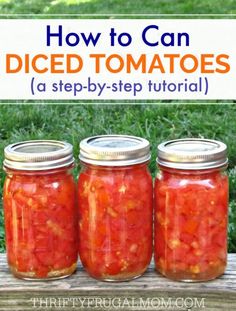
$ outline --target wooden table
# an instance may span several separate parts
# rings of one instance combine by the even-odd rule
[[[175,282],[162,277],[155,272],[152,264],[143,276],[135,280],[129,282],[113,283],[99,282],[89,277],[84,271],[79,264],[78,271],[70,277],[62,280],[44,282],[40,281],[24,281],[13,277],[8,271],[5,254],[0,254],[0,310],[21,310],[23,311],[30,310],[95,310],[175,310],[180,311],[185,310],[214,310],[229,311],[236,310],[236,254],[229,254],[228,267],[225,275],[216,280],[204,283],[187,283]]]

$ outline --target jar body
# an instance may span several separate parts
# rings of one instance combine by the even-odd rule
[[[7,170],[7,176],[5,181],[3,197],[4,209],[7,253],[8,261],[10,269],[15,276],[26,279],[53,279],[62,278],[70,275],[76,270],[77,260],[77,221],[76,198],[76,186],[71,172],[71,168],[64,168],[62,169],[38,172],[36,171],[32,172],[11,170]]]
[[[150,262],[152,254],[152,206],[153,202],[152,185],[152,179],[146,164],[141,164],[125,167],[101,167],[92,165],[84,164],[83,169],[79,177],[78,188],[79,202],[79,252],[82,263],[89,274],[95,278],[107,281],[120,281],[132,279],[139,276],[144,273]]]
[[[161,171],[156,178],[155,187],[155,236],[154,240],[155,244],[154,251],[156,268],[161,273],[167,277],[175,280],[190,281],[204,281],[213,279],[224,273],[227,259],[227,229],[228,207],[228,178],[222,169],[217,169],[193,171],[189,171],[169,169],[161,167]]]

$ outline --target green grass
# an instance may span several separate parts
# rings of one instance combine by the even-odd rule
[[[174,14],[191,13],[236,13],[236,4],[234,0],[172,0],[135,0],[137,1],[129,0],[56,0],[52,1],[44,0],[23,0],[19,1],[11,0],[0,0],[0,13],[32,13],[37,14],[42,13],[47,14],[72,13],[70,14],[95,13],[111,14],[116,13],[141,13],[145,14],[150,13],[176,13]]]
[[[236,106],[232,105],[154,105],[150,106],[140,105],[130,105],[122,106],[118,104],[112,106],[90,105],[68,105],[8,105],[0,106],[0,124],[2,125],[0,131],[0,163],[3,159],[3,149],[7,144],[30,139],[54,139],[65,140],[72,143],[74,147],[75,158],[78,159],[79,145],[79,141],[88,136],[113,133],[135,135],[145,137],[151,142],[152,148],[152,159],[150,165],[151,173],[155,175],[156,168],[155,161],[157,144],[165,140],[173,139],[183,137],[205,137],[224,141],[229,147],[230,202],[229,251],[236,252],[236,172],[235,168],[236,164],[236,128],[235,124],[236,116]],[[0,251],[4,250],[3,230],[0,230]],[[1,189],[3,184],[4,176],[2,169],[0,169]],[[76,174],[80,168],[76,167]],[[0,215],[0,229],[2,218]]]

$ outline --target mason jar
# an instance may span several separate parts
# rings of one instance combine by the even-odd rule
[[[155,244],[154,251],[156,268],[160,273],[169,278],[182,281],[205,281],[213,279],[224,273],[227,260],[227,231],[228,197],[228,179],[225,171],[228,162],[226,152],[227,148],[225,144],[219,141],[204,139],[182,139],[165,142],[159,145],[157,161],[159,168],[155,184]]]
[[[105,135],[84,139],[80,144],[80,159],[82,167],[78,183],[79,225],[79,253],[83,266],[92,277],[106,281],[123,281],[135,278],[143,274],[149,265],[152,254],[152,206],[153,202],[152,185],[152,179],[148,169],[148,164],[150,157],[150,146],[148,141],[138,137],[119,135]]]
[[[38,140],[15,143],[6,147],[4,151],[5,155],[4,166],[6,174],[3,197],[5,225],[7,257],[11,272],[17,277],[25,279],[52,279],[63,278],[70,275],[76,270],[77,260],[77,221],[76,198],[76,188],[72,173],[74,163],[72,146],[68,143],[64,142],[48,140]]]

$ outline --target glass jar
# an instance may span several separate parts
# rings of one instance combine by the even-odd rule
[[[3,197],[5,224],[7,257],[11,272],[17,277],[25,279],[53,279],[62,278],[70,275],[76,270],[77,262],[77,222],[76,197],[76,188],[72,173],[73,163],[74,163],[72,146],[68,143],[57,141],[27,141],[10,145],[5,148],[5,155],[4,168],[7,175],[5,180]]]
[[[150,156],[150,146],[147,140],[131,136],[107,135],[88,138],[82,141],[80,145],[80,158],[82,165],[82,170],[79,177],[78,187],[79,207],[79,253],[83,266],[92,277],[106,281],[123,281],[135,278],[143,274],[149,265],[152,254],[152,206],[153,202],[152,185],[152,179],[147,166]]]
[[[163,143],[158,146],[158,156],[157,161],[160,169],[155,184],[155,245],[154,249],[156,269],[168,278],[183,281],[205,281],[213,279],[224,273],[227,259],[227,232],[228,198],[228,180],[225,170],[228,161],[226,155],[226,145],[218,141],[202,139],[181,139]]]

